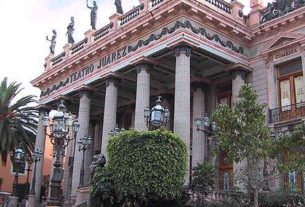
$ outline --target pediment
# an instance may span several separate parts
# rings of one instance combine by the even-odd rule
[[[280,34],[275,36],[261,51],[262,54],[268,53],[276,50],[281,49],[290,45],[298,43],[299,41],[304,39],[305,37],[305,35],[304,34],[294,33],[282,33]]]

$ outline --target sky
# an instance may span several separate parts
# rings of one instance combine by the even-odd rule
[[[0,82],[4,77],[8,77],[8,82],[16,81],[22,83],[25,89],[21,96],[32,94],[39,96],[40,90],[31,86],[30,81],[42,74],[44,70],[44,62],[49,53],[49,42],[45,40],[47,35],[51,38],[53,29],[57,30],[57,43],[55,52],[55,56],[63,51],[63,46],[67,43],[66,28],[70,21],[70,17],[74,15],[75,21],[75,27],[74,38],[77,43],[84,38],[84,33],[90,29],[90,11],[86,6],[86,1],[91,5],[93,0],[4,0],[0,0],[0,26],[1,30],[0,35]],[[97,18],[97,29],[109,23],[109,18],[115,11],[114,0],[96,0],[99,8]],[[139,0],[123,0],[123,9],[126,11],[139,4]],[[247,14],[249,11],[249,0],[238,0],[245,5],[244,13]]]

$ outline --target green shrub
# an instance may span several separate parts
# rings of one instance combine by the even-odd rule
[[[215,175],[214,168],[210,163],[206,162],[202,163],[204,164],[199,164],[193,168],[193,176],[192,180],[189,185],[189,189],[196,195],[199,203],[203,202],[205,198],[214,188],[214,181]]]
[[[132,131],[127,131],[120,134],[109,139],[107,148],[108,160],[108,166],[113,175],[114,185],[118,198],[124,202],[136,202],[142,206],[146,205],[150,201],[168,201],[175,200],[180,197],[183,191],[184,178],[186,170],[187,160],[187,149],[185,144],[179,137],[168,131],[160,130],[142,132]]]
[[[111,207],[118,206],[118,204],[115,192],[112,175],[107,166],[103,167],[105,168],[98,167],[95,172],[95,174],[91,180],[90,183],[90,196],[91,194],[90,205],[92,207]]]
[[[294,193],[289,191],[277,191],[279,192],[269,193],[261,193],[259,196],[259,201],[260,207],[280,207],[285,206],[294,207],[298,207],[305,206],[305,199],[304,195],[298,193]]]

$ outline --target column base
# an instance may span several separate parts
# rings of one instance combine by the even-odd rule
[[[14,196],[12,196],[9,198],[9,202],[8,207],[17,207],[18,205],[18,197]]]
[[[32,194],[29,194],[28,197],[28,199],[26,203],[26,207],[36,207],[36,195]]]
[[[90,200],[90,188],[88,187],[82,187],[77,190],[76,196],[76,200],[74,206],[80,206],[82,204],[87,203],[87,206],[89,206],[88,204]]]

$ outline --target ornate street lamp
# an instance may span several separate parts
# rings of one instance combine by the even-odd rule
[[[11,156],[11,160],[13,165],[13,168],[15,172],[15,174],[13,186],[13,196],[17,196],[17,192],[18,178],[18,173],[23,173],[23,171],[25,164],[25,154],[20,145],[12,154]]]
[[[118,126],[119,125],[115,125],[117,126],[108,133],[110,137],[111,136],[115,136],[119,134],[120,133],[125,131],[125,129],[123,128],[120,129]]]
[[[205,137],[204,143],[205,141],[205,152],[204,159],[207,160],[208,160],[209,156],[209,142],[207,138],[207,136],[213,133],[217,128],[217,126],[215,122],[212,122],[211,124],[210,118],[207,116],[203,117],[205,118],[196,118],[194,121],[194,125],[196,126],[196,130],[199,131],[204,132]],[[203,129],[201,128],[202,126],[203,128]]]
[[[41,159],[42,155],[42,151],[37,149],[36,149],[31,158],[32,162],[36,163],[34,165],[34,170],[31,186],[31,190],[30,188],[29,194],[34,195],[35,195],[35,189],[36,179],[36,175],[37,161],[38,163]]]
[[[73,120],[71,114],[66,112],[66,108],[62,99],[56,113],[51,121],[50,128],[50,135],[51,142],[54,146],[55,152],[55,161],[53,165],[54,166],[51,180],[49,197],[47,203],[48,206],[62,206],[63,193],[62,192],[61,184],[63,177],[62,162],[61,160],[62,152],[71,140],[75,139],[77,133],[79,128],[79,124],[77,120]],[[49,120],[48,114],[46,114],[42,119],[43,124],[46,128],[48,125],[48,118]],[[68,135],[70,130],[75,134],[71,139]]]
[[[215,122],[212,122],[211,124],[209,117],[205,116],[207,117],[201,118],[197,118],[194,120],[194,124],[197,128],[196,127],[197,131],[201,131],[205,133],[206,135],[210,134],[214,131],[216,130],[217,126]],[[202,129],[199,127],[203,126],[203,129]]]
[[[91,146],[92,140],[90,137],[84,136],[86,137],[81,138],[77,143],[79,147],[79,151],[82,151],[82,164],[80,174],[80,178],[79,187],[83,187],[84,185],[84,164],[85,152],[88,148],[90,144]]]
[[[156,105],[150,110],[147,106],[146,109],[144,111],[144,118],[149,129],[157,129],[161,127],[162,126],[166,126],[169,120],[170,114],[169,110],[161,105],[162,101],[162,97],[160,96],[158,96],[158,100],[157,98]]]
[[[33,161],[31,156],[26,156],[27,167],[26,171],[27,171],[26,188],[25,197],[26,201],[28,199],[29,189],[30,191],[29,180],[30,173],[32,170],[31,168]]]

